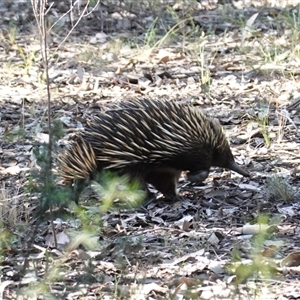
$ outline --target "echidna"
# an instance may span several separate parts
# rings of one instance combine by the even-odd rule
[[[208,176],[210,167],[215,166],[230,169],[244,176],[249,176],[249,173],[236,164],[227,140],[218,121],[207,116],[196,107],[186,106],[166,101],[154,101],[143,99],[120,105],[117,109],[110,110],[93,119],[81,134],[70,150],[66,151],[60,158],[62,174],[66,181],[72,182],[74,178],[83,181],[88,177],[92,177],[96,171],[109,170],[113,171],[120,175],[128,174],[131,179],[137,179],[145,187],[150,184],[167,197],[173,198],[177,196],[176,189],[178,180],[182,171],[188,171],[188,180],[201,182]]]

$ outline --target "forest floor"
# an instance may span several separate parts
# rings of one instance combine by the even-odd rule
[[[204,186],[192,185],[182,177],[179,184],[181,200],[170,204],[158,194],[156,200],[133,209],[115,208],[102,212],[99,198],[91,204],[87,190],[80,201],[81,209],[70,207],[72,214],[56,217],[52,223],[46,214],[42,223],[35,215],[42,197],[33,187],[41,171],[36,155],[49,140],[47,125],[47,91],[37,28],[29,5],[26,1],[4,2],[0,6],[0,66],[0,299],[115,299],[300,299],[300,176],[300,12],[299,3],[275,0],[276,8],[271,1],[251,1],[252,6],[245,1],[222,4],[176,1],[176,4],[162,5],[154,1],[121,2],[113,7],[109,1],[83,18],[70,34],[69,13],[50,30],[48,38],[51,99],[51,112],[53,119],[63,125],[66,134],[81,128],[89,118],[112,105],[138,98],[161,99],[197,106],[210,115],[219,119],[229,140],[236,162],[251,173],[251,178],[244,178],[233,172],[213,168]],[[53,5],[48,12],[47,19],[51,25],[61,16],[64,8]],[[56,234],[58,246],[54,248],[53,230]]]

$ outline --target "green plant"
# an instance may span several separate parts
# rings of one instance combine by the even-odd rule
[[[155,18],[147,30],[145,34],[145,43],[146,45],[151,47],[152,46],[155,44],[157,38],[156,31],[156,27],[158,19],[159,18]]]
[[[107,213],[107,210],[114,206],[117,207],[135,207],[141,203],[145,198],[145,192],[141,188],[139,182],[135,181],[130,181],[127,176],[122,176],[120,177],[108,172],[106,172],[99,175],[97,181],[94,181],[92,187],[93,189],[101,199],[101,214]]]
[[[17,50],[21,57],[23,62],[20,67],[21,67],[25,70],[26,74],[30,74],[31,69],[35,61],[35,57],[37,52],[37,50],[25,51],[27,50],[25,50],[19,46],[17,46]]]
[[[8,226],[4,225],[1,221],[0,226],[0,264],[4,260],[8,252],[11,251],[12,247],[12,245],[16,242],[16,238],[15,237],[7,227]]]
[[[23,129],[20,125],[17,125],[11,128],[7,128],[3,135],[3,140],[5,140],[10,141],[10,142],[19,140],[23,138],[25,133]]]
[[[236,287],[238,288],[240,284],[245,283],[249,280],[257,278],[263,279],[263,280],[271,278],[275,274],[277,273],[275,264],[273,264],[262,254],[263,250],[264,243],[271,237],[274,231],[274,220],[270,221],[269,217],[263,214],[257,217],[257,224],[251,225],[255,227],[254,228],[253,236],[250,243],[248,252],[249,260],[243,261],[240,254],[241,246],[236,247],[232,253],[232,262],[228,266],[228,271],[234,273],[236,277],[235,282]],[[271,225],[267,224],[271,223]]]
[[[19,33],[19,30],[16,24],[14,24],[16,23],[12,21],[10,23],[9,22],[8,33],[6,37],[6,41],[9,42],[10,45],[14,45],[16,43],[16,39]]]

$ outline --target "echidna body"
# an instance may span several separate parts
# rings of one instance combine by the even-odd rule
[[[81,136],[72,148],[61,157],[61,168],[63,175],[66,179],[77,178],[81,179],[86,178],[88,174],[92,176],[95,171],[110,170],[116,172],[120,175],[127,174],[130,178],[139,180],[145,186],[150,183],[159,191],[168,197],[176,197],[176,188],[179,177],[182,171],[189,171],[188,178],[192,181],[202,181],[208,176],[210,167],[215,166],[230,169],[244,176],[249,176],[249,173],[236,164],[227,140],[218,121],[212,118],[208,117],[197,108],[164,101],[153,101],[144,99],[120,105],[117,109],[110,110],[93,119],[87,126]]]

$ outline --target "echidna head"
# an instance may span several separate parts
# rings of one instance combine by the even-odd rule
[[[235,161],[231,151],[228,142],[227,145],[223,144],[223,147],[220,147],[216,148],[213,154],[212,162],[212,166],[215,166],[228,169],[236,172],[244,176],[248,177],[250,176],[249,172],[240,167]]]

